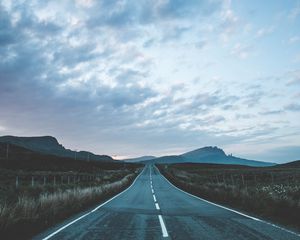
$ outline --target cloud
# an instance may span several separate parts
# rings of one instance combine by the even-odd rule
[[[297,18],[298,18],[298,17],[300,14],[300,5],[299,0],[296,5],[291,9],[289,13],[288,18],[293,20]]]
[[[80,6],[87,8],[91,8],[93,5],[94,7],[95,1],[93,0],[76,0],[76,3]]]
[[[162,21],[169,21],[173,19],[180,19],[189,18],[193,16],[208,16],[215,12],[220,7],[220,1],[216,0],[212,1],[197,0],[187,1],[178,0],[158,1],[151,1],[143,0],[141,1],[129,0],[127,1],[118,1],[114,2],[108,1],[104,1],[94,6],[94,11],[92,11],[92,15],[87,22],[88,26],[95,27],[103,26],[103,24],[116,27],[123,27],[128,26],[132,27],[135,25],[146,25]]]
[[[268,86],[269,79],[263,81],[255,79],[262,69],[271,70],[259,62],[251,52],[258,47],[255,43],[246,44],[250,33],[239,34],[241,23],[247,22],[241,10],[229,1],[209,0],[194,0],[190,1],[176,0],[153,1],[149,0],[101,1],[85,0],[67,1],[56,2],[39,1],[32,4],[26,1],[2,1],[0,7],[0,104],[2,133],[21,135],[55,135],[73,148],[90,147],[93,151],[110,154],[114,151],[122,155],[146,151],[168,152],[197,147],[202,144],[223,145],[264,137],[278,130],[275,120],[278,112],[271,110],[274,104],[270,96],[275,90]],[[279,79],[278,87],[290,92],[298,83],[297,72],[290,73]],[[238,58],[225,59],[228,48],[232,44],[229,40],[235,41],[230,53]],[[285,111],[296,111],[297,105],[291,106],[286,102],[282,102]],[[261,25],[252,27],[260,30],[259,36],[271,31]],[[259,125],[269,121],[268,115],[275,119],[270,125]],[[253,56],[249,61],[238,61]],[[251,89],[247,86],[259,86]],[[271,63],[270,59],[262,59]],[[251,65],[252,59],[256,64]]]
[[[280,114],[284,112],[283,110],[268,110],[270,111],[266,111],[259,113],[262,115],[276,115]]]
[[[290,37],[288,41],[290,43],[288,44],[293,44],[299,42],[300,41],[300,37],[298,36],[292,36],[294,37]]]
[[[195,47],[199,49],[201,49],[205,48],[206,45],[207,47],[208,41],[204,39],[203,39],[201,40],[200,40],[195,43]]]
[[[231,54],[238,57],[238,58],[243,59],[247,59],[250,55],[253,50],[253,47],[249,45],[242,45],[241,43],[237,43],[233,48],[231,51]]]
[[[287,75],[285,76],[288,80],[289,79],[287,83],[285,84],[288,86],[296,86],[300,84],[300,71],[298,70],[293,70],[295,71],[291,71],[285,74]]]
[[[288,111],[296,112],[300,111],[300,104],[292,103],[290,104],[286,106],[285,105],[285,109],[290,110]]]
[[[258,90],[256,91],[252,91],[254,92],[250,93],[243,97],[243,103],[247,105],[249,107],[253,107],[257,106],[264,95],[264,91],[262,90]]]
[[[220,36],[221,36],[222,41],[226,42],[231,38],[233,33],[237,30],[239,23],[239,19],[238,17],[233,10],[231,5],[231,1],[227,0],[223,2],[223,9],[220,15],[221,21],[220,26],[221,32]]]
[[[263,37],[270,34],[274,32],[274,28],[272,25],[271,27],[265,28],[260,28],[256,33],[256,37],[259,38]]]

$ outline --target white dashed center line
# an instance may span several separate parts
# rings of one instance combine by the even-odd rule
[[[158,218],[161,226],[162,234],[164,238],[167,237],[169,237],[164,221],[162,215],[158,215]],[[161,210],[160,209],[158,202],[154,193],[153,185],[152,181],[151,168],[150,169],[150,182],[151,190],[153,197],[153,201],[154,199],[155,206],[157,210]]]
[[[160,208],[158,203],[155,203],[155,206],[157,210],[160,210]]]
[[[159,221],[161,226],[163,237],[168,237],[168,234],[165,224],[161,215],[158,215]]]

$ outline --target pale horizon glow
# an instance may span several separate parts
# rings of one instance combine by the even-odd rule
[[[159,156],[182,153],[205,146],[218,146],[228,154],[255,160],[281,162],[300,160],[300,1],[295,0],[280,1],[195,0],[187,1],[177,0],[155,1],[150,0],[98,1],[94,0],[38,1],[3,0],[0,5],[0,135],[35,136],[52,135],[67,148],[85,150],[122,158],[150,155]]]

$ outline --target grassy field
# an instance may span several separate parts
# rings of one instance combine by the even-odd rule
[[[0,236],[4,239],[29,239],[34,235],[46,228],[76,213],[86,209],[105,200],[126,188],[130,185],[141,169],[139,165],[127,167],[122,166],[118,169],[110,170],[101,170],[90,172],[83,172],[69,171],[65,172],[59,171],[55,172],[51,171],[31,171],[4,169],[0,169]]]
[[[300,232],[300,167],[292,165],[260,168],[231,165],[197,164],[186,164],[161,165],[157,165],[161,172],[175,185],[186,191],[205,199],[231,207],[287,227],[293,230]]]

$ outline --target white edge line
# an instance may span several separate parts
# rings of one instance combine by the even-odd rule
[[[145,168],[145,166],[141,173],[137,176],[131,185],[120,193],[116,195],[100,205],[95,208],[87,213],[81,216],[67,224],[55,231],[51,234],[41,239],[43,240],[47,240],[49,239],[69,226],[83,218],[99,209],[100,208],[114,199],[120,195],[124,193],[131,188],[143,172],[144,172]]]
[[[226,207],[209,201],[194,195],[187,192],[179,188],[174,185],[162,174],[161,173],[159,169],[155,166],[160,174],[164,178],[165,178],[168,183],[180,191],[186,194],[198,199],[216,206],[233,212],[251,219],[254,220],[265,223],[272,226],[285,231],[289,233],[293,234],[297,236],[300,236],[300,234],[297,233],[279,226],[277,225],[266,221],[249,215],[245,214],[233,209],[229,208]]]
[[[168,237],[168,234],[165,224],[161,215],[158,215],[159,221],[161,226],[163,237]]]

